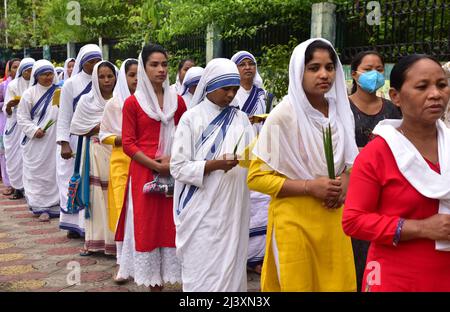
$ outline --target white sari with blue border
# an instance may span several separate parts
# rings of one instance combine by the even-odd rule
[[[52,105],[53,94],[56,89],[55,85],[48,87],[44,87],[40,84],[36,84],[25,91],[21,99],[17,114],[18,123],[23,133],[21,141],[23,157],[23,183],[25,190],[25,196],[30,209],[35,214],[40,214],[46,211],[52,217],[59,216],[59,194],[56,182],[56,158],[54,157],[56,150],[56,125],[52,126],[45,131],[45,135],[41,138],[35,138],[34,135],[39,128],[44,129],[45,125],[51,120],[57,121],[58,110],[57,106]]]
[[[195,106],[183,115],[178,125],[172,150],[171,172],[175,179],[174,206],[174,216],[177,233],[176,238],[177,254],[182,263],[183,291],[246,291],[247,285],[246,269],[249,216],[249,191],[246,183],[247,169],[237,166],[227,172],[219,170],[204,175],[205,160],[214,159],[224,154],[231,154],[243,132],[242,140],[238,146],[237,153],[239,155],[254,137],[253,130],[247,116],[236,108],[223,109],[205,98],[201,103]]]

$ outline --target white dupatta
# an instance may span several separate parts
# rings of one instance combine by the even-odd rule
[[[163,84],[164,95],[163,110],[159,106],[157,97],[153,87],[146,73],[144,64],[141,53],[138,58],[138,69],[137,73],[138,77],[138,81],[135,96],[142,110],[151,118],[157,121],[161,121],[161,127],[158,148],[155,157],[168,156],[170,155],[175,128],[174,116],[178,106],[178,96],[172,88],[170,88],[168,76]]]
[[[261,131],[259,139],[252,152],[274,170],[292,179],[312,179],[322,176],[328,176],[327,167],[323,143],[322,129],[331,125],[333,144],[333,151],[336,174],[340,174],[346,166],[352,166],[358,152],[355,140],[354,119],[347,95],[343,68],[338,58],[336,66],[336,79],[331,89],[325,96],[329,103],[329,117],[327,118],[310,104],[302,87],[305,65],[305,51],[312,42],[319,40],[331,45],[327,40],[319,38],[313,38],[302,43],[294,49],[289,66],[289,80],[288,95],[284,97],[281,103],[276,106],[267,119]]]
[[[102,141],[110,136],[116,135],[117,136],[122,136],[122,111],[125,101],[131,94],[128,86],[125,68],[128,61],[136,59],[126,59],[122,64],[117,78],[117,82],[113,92],[113,97],[106,103],[99,134],[100,141]]]
[[[395,129],[401,126],[402,120],[387,120],[380,121],[374,129],[373,134],[381,136],[388,144],[394,156],[397,165],[400,171],[407,181],[420,193],[427,198],[439,199],[439,213],[444,214],[450,214],[450,131],[441,120],[437,120],[438,147],[440,170],[440,174],[431,169],[426,161],[416,148],[406,137]],[[450,251],[450,241],[436,241],[436,249],[443,251]]]
[[[70,78],[68,74],[68,67],[69,63],[73,61],[74,62],[75,62],[75,58],[70,58],[66,59],[66,60],[64,64],[64,67],[63,74],[61,78],[63,79],[61,80],[66,80]],[[73,70],[72,73],[73,75]]]
[[[108,63],[114,66],[113,64],[107,61],[101,61],[94,66],[92,77],[92,88],[90,92],[82,96],[79,101],[73,116],[70,128],[71,133],[79,136],[84,135],[102,121],[103,113],[107,100],[102,97],[98,79],[98,69],[101,64]],[[116,77],[117,77],[116,71],[115,73]]]

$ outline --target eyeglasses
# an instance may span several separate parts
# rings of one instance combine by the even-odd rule
[[[237,65],[238,67],[243,68],[247,66],[251,67],[255,67],[256,65],[257,64],[251,61],[247,61],[249,62],[242,62]]]

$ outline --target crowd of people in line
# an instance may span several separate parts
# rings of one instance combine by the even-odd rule
[[[125,59],[119,68],[103,58],[101,49],[95,44],[83,45],[76,58],[67,59],[63,68],[55,68],[48,60],[10,59],[0,89],[0,158],[2,181],[11,200],[25,198],[31,212],[43,222],[59,217],[59,229],[67,231],[67,238],[85,240],[80,256],[102,253],[118,258],[114,280],[120,284],[132,281],[160,292],[166,284],[180,283],[185,291],[247,291],[247,270],[261,274],[261,291],[450,291],[450,114],[446,113],[450,96],[450,63],[443,66],[432,56],[417,54],[402,57],[390,72],[389,99],[378,96],[377,92],[385,83],[383,56],[374,50],[356,54],[351,64],[352,90],[348,92],[342,64],[332,44],[325,39],[314,38],[298,44],[290,58],[288,93],[277,104],[258,72],[256,57],[247,51],[238,51],[231,59],[214,58],[202,69],[190,58],[179,63],[176,84],[170,85],[168,74],[168,52],[156,43],[144,46],[137,59]]]

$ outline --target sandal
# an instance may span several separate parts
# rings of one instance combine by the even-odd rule
[[[45,212],[41,214],[38,219],[39,222],[49,222],[50,220],[50,215],[47,213]]]
[[[67,234],[67,238],[72,239],[77,239],[81,237],[81,235],[74,231],[68,231]]]
[[[8,198],[11,200],[15,200],[22,199],[24,198],[23,192],[19,190],[15,190],[13,196]]]
[[[113,279],[115,284],[120,285],[126,284],[129,280],[129,278],[117,278],[120,267],[119,265],[116,265],[116,267],[114,271],[114,274]]]
[[[81,248],[80,253],[79,255],[84,257],[86,256],[90,256],[94,253],[93,252],[86,249],[82,249]]]
[[[4,194],[2,195],[8,196],[12,195],[15,191],[15,189],[11,187],[9,187],[1,193]]]

